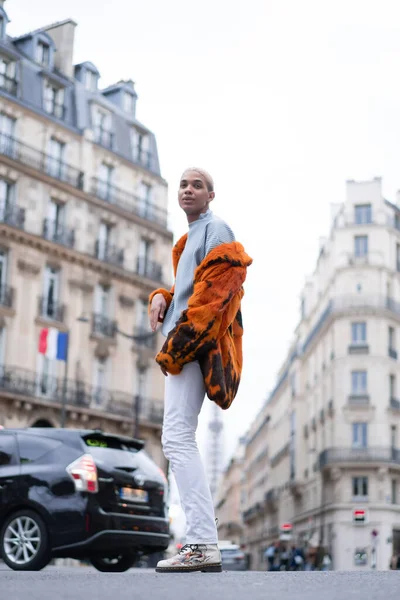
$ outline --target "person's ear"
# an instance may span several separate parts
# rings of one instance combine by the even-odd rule
[[[210,192],[209,195],[209,200],[212,201],[215,197],[215,192]]]

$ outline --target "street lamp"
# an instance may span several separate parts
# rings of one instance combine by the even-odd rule
[[[141,359],[143,355],[140,345],[153,338],[157,335],[157,331],[145,333],[137,335],[127,333],[121,330],[115,325],[115,333],[138,344],[139,348],[138,349],[139,356],[138,360],[139,368],[138,393],[133,398],[133,421],[134,419],[133,437],[139,437],[139,429],[140,405],[143,392],[144,382],[144,373],[143,362]],[[85,323],[90,322],[90,319],[84,315],[81,315],[77,320],[78,322]]]

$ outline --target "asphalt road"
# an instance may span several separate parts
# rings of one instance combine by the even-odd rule
[[[153,570],[134,569],[122,574],[106,574],[100,573],[91,568],[58,568],[50,567],[40,572],[14,572],[0,566],[0,600],[7,600],[103,600],[144,600],[219,600],[306,600],[400,600],[400,572],[335,572],[329,573],[297,572],[279,573],[253,572],[224,572],[220,574],[156,574]]]

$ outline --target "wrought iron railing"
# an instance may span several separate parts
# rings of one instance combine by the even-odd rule
[[[392,447],[377,447],[355,448],[343,448],[337,447],[327,449],[322,452],[319,457],[319,465],[321,469],[331,464],[342,463],[359,463],[386,462],[400,464],[400,450]]]
[[[150,260],[145,257],[137,257],[137,274],[148,278],[154,281],[162,282],[162,266],[158,263],[154,261]]]
[[[130,213],[152,222],[155,222],[165,227],[167,224],[167,211],[158,207],[149,201],[144,202],[141,198],[114,185],[108,182],[95,177],[92,181],[91,191],[93,195],[104,201],[114,205]]]
[[[119,267],[123,268],[124,262],[124,250],[119,248],[114,245],[103,244],[97,239],[95,246],[95,255],[97,259],[101,260]]]
[[[25,209],[14,205],[4,207],[0,207],[0,221],[8,225],[15,227],[19,229],[24,229],[25,223]]]
[[[43,237],[46,239],[68,247],[73,248],[75,244],[75,231],[48,219],[44,219],[43,224]]]
[[[117,324],[115,320],[111,320],[108,316],[96,313],[92,315],[92,335],[98,335],[110,338],[115,338],[117,331]]]
[[[67,406],[97,409],[103,412],[125,417],[132,418],[134,405],[136,401],[136,397],[124,392],[99,388],[78,380],[67,379],[65,386],[63,378],[51,377],[27,370],[12,366],[0,365],[0,391],[33,399],[42,399],[61,406],[64,398]],[[143,397],[140,402],[141,410],[139,416],[140,421],[147,421],[161,426],[163,418],[163,405],[158,401]]]
[[[54,299],[50,298],[47,296],[41,296],[39,299],[39,317],[44,319],[53,320],[61,323],[64,322],[65,314],[65,305]]]
[[[0,154],[8,157],[36,170],[40,171],[54,178],[67,183],[79,189],[83,189],[84,176],[83,172],[76,168],[20,141],[12,136],[0,132]]]

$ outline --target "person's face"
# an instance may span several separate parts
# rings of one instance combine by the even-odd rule
[[[209,204],[214,197],[215,193],[209,191],[204,177],[199,173],[195,171],[186,171],[182,176],[180,183],[178,194],[178,198],[179,204],[186,214],[189,222],[193,222],[199,218],[200,214],[205,213],[208,209]]]

